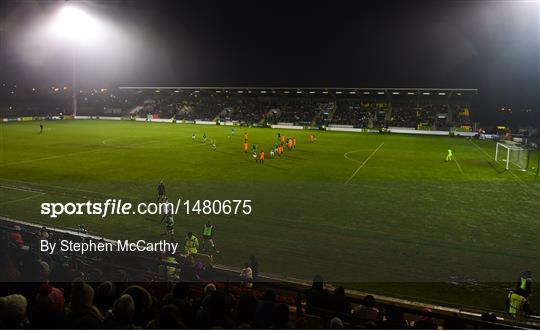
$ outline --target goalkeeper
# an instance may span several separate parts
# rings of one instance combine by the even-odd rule
[[[447,162],[453,160],[453,153],[452,149],[449,148],[447,152],[446,161]]]

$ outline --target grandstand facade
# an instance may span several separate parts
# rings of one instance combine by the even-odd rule
[[[172,119],[179,121],[228,121],[255,126],[265,126],[275,124],[316,127],[331,126],[371,129],[390,128],[401,128],[418,130],[473,131],[472,103],[479,90],[473,89],[416,88],[307,88],[285,87],[122,87],[112,90],[106,89],[80,90],[78,96],[78,116],[112,116]],[[3,106],[0,110],[0,117],[41,116],[71,114],[71,93],[68,87],[54,87],[45,91],[18,89],[9,86],[2,89]]]

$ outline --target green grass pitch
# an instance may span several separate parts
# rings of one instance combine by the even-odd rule
[[[530,172],[508,172],[493,161],[495,147],[493,142],[447,137],[238,128],[231,137],[231,127],[181,124],[89,120],[46,122],[44,133],[39,135],[38,122],[1,123],[0,215],[53,226],[73,227],[83,222],[91,232],[115,239],[163,240],[159,216],[132,215],[102,219],[95,216],[63,216],[53,220],[40,215],[40,203],[45,202],[79,202],[121,197],[124,201],[155,201],[157,183],[163,179],[170,199],[252,199],[252,215],[222,216],[176,216],[176,240],[181,241],[188,230],[200,235],[204,221],[210,219],[216,226],[216,244],[221,252],[216,258],[216,263],[239,266],[252,254],[258,257],[263,272],[305,279],[321,273],[329,281],[388,294],[416,297],[424,301],[441,299],[458,304],[481,305],[502,308],[505,294],[502,288],[478,299],[478,293],[494,284],[513,282],[524,269],[540,276],[540,181]],[[280,159],[270,159],[268,151],[275,141],[278,133],[297,138],[297,148]],[[243,132],[248,132],[250,148],[253,143],[266,150],[265,165],[257,164],[242,152]],[[203,132],[216,141],[216,151],[202,141]],[[447,148],[453,148],[456,162],[444,162]],[[309,144],[309,133],[316,133],[317,141]],[[196,142],[191,139],[192,131],[197,133]],[[444,285],[429,288],[430,282]],[[536,153],[530,163],[536,165]]]

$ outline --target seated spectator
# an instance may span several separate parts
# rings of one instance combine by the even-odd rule
[[[397,309],[393,308],[386,308],[384,312],[385,313],[385,317],[386,319],[383,324],[383,327],[389,329],[401,329],[408,328],[408,325],[405,319],[404,314],[403,312]]]
[[[98,308],[93,305],[94,291],[92,287],[80,279],[75,279],[71,285],[71,293],[70,304],[67,309],[66,326],[72,329],[95,329],[100,328],[103,318]]]
[[[414,328],[417,329],[436,329],[438,328],[433,319],[433,318],[426,313],[431,313],[432,310],[430,308],[426,308],[422,311],[426,312],[423,315],[420,320],[416,321],[414,324]]]
[[[323,316],[328,314],[320,310],[329,310],[332,308],[332,304],[330,295],[327,290],[324,289],[324,280],[322,276],[316,275],[313,280],[311,289],[306,291],[306,300],[307,306],[306,310],[308,314]]]
[[[109,318],[104,324],[104,327],[108,329],[134,329],[133,321],[135,310],[135,302],[129,294],[123,294],[115,301],[113,306],[112,313]]]
[[[47,284],[43,284],[39,289],[33,309],[32,318],[32,327],[44,329],[52,329],[64,324],[64,307],[65,301],[64,294],[59,289]]]
[[[239,296],[236,308],[236,321],[237,325],[246,324],[253,325],[253,321],[255,317],[257,305],[257,302],[253,294],[249,293],[244,293]]]
[[[174,330],[179,329],[188,329],[182,322],[179,317],[179,311],[178,307],[172,304],[167,304],[161,308],[158,319],[155,323],[151,323],[158,329]]]
[[[95,297],[95,305],[100,311],[103,316],[105,316],[111,311],[114,301],[116,297],[116,287],[114,283],[110,282],[103,282],[97,287]]]
[[[333,304],[334,310],[339,313],[347,314],[351,314],[351,305],[350,303],[345,296],[345,291],[343,287],[337,287],[334,291]]]
[[[28,323],[27,316],[27,301],[25,297],[19,294],[13,294],[8,296],[0,298],[0,327],[8,329],[21,329],[26,327]]]
[[[136,327],[142,328],[146,327],[149,322],[152,318],[151,311],[153,301],[152,297],[148,291],[142,287],[138,285],[132,285],[125,290],[123,294],[129,294],[134,301],[135,305],[135,311],[133,323]]]
[[[281,303],[282,304],[277,304],[272,315],[273,319],[271,328],[274,329],[289,329],[289,309],[287,304]]]
[[[264,294],[262,299],[257,304],[257,308],[255,316],[255,327],[259,329],[268,329],[272,324],[272,318],[276,305],[276,294],[271,290],[267,290]]]
[[[375,306],[375,300],[373,296],[367,295],[364,299],[362,305],[356,307],[353,312],[353,321],[355,325],[360,325],[378,321],[379,319],[379,310]]]
[[[337,317],[335,317],[330,321],[330,324],[329,328],[333,330],[343,330],[344,328],[343,323],[341,319]]]
[[[228,311],[226,301],[226,296],[223,292],[219,291],[214,291],[210,296],[208,300],[207,308],[199,311],[196,318],[196,324],[198,328],[208,329],[213,328],[226,328],[224,329],[234,328],[234,324],[232,320],[228,317]]]

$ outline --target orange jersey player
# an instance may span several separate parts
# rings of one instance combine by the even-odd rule
[[[246,131],[244,134],[244,140],[246,143],[249,139],[248,133]]]
[[[282,144],[283,143],[284,143],[286,139],[287,138],[283,135],[281,135],[280,139]]]
[[[292,149],[292,144],[293,146],[292,140],[290,137],[287,142],[287,147],[289,151]]]
[[[278,155],[280,158],[283,153],[283,146],[281,143],[278,147],[277,151],[278,153]]]
[[[259,156],[259,161],[262,165],[264,163],[265,155],[264,151],[262,150],[261,149]]]
[[[248,143],[246,142],[244,142],[243,147],[244,153],[247,153],[248,149]]]
[[[315,136],[312,134],[310,134],[310,142],[313,143],[315,139]]]
[[[295,149],[296,145],[296,139],[294,136],[293,141],[293,146]]]

